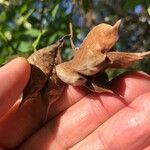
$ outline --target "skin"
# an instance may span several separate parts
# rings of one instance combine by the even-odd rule
[[[0,110],[1,117],[0,122],[0,149],[18,148],[21,149],[55,150],[63,150],[67,149],[74,150],[86,150],[84,149],[91,150],[91,149],[98,150],[139,150],[143,149],[148,150],[150,149],[150,122],[149,118],[150,114],[150,76],[142,72],[135,72],[122,75],[109,83],[110,88],[114,90],[125,98],[121,98],[117,95],[108,93],[95,94],[82,87],[76,87],[68,86],[60,100],[59,100],[52,105],[49,116],[49,120],[46,124],[42,125],[42,121],[40,113],[44,111],[45,107],[41,102],[33,101],[27,103],[17,112],[18,101],[15,101],[20,94],[27,83],[30,73],[30,67],[25,58],[19,58],[12,61],[0,69],[0,103],[1,101]]]

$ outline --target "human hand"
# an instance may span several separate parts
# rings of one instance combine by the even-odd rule
[[[100,150],[104,149],[117,150],[143,149],[148,147],[150,144],[150,118],[149,120],[150,112],[150,76],[140,72],[135,72],[120,76],[109,83],[110,87],[125,98],[124,99],[114,94],[106,93],[97,94],[95,93],[91,93],[86,89],[82,87],[75,87],[69,86],[66,89],[62,98],[53,104],[49,113],[49,121],[43,126],[43,117],[46,107],[41,101],[29,101],[23,105],[21,109],[18,112],[18,103],[14,101],[21,92],[29,79],[30,69],[29,65],[25,59],[14,60],[14,61],[0,69],[0,103],[1,101],[0,110],[0,145],[2,149],[5,149],[18,147],[21,149],[29,149],[46,150],[50,149],[55,150],[71,149],[69,150],[83,149]]]

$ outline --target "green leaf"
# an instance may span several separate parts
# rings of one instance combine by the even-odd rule
[[[7,41],[7,39],[4,34],[0,31],[0,35],[1,39],[3,39],[6,43]]]
[[[30,9],[25,15],[24,18],[24,22],[29,18],[34,11],[34,9]]]
[[[31,28],[32,29],[28,29],[26,32],[25,30],[25,35],[27,35],[33,37],[37,37],[40,33],[41,31],[35,28]]]
[[[33,42],[32,46],[34,50],[35,52],[36,50],[36,49],[39,43],[40,39],[42,35],[42,33],[41,31],[34,42]]]
[[[23,14],[28,8],[27,4],[24,4],[21,8],[20,13]]]
[[[147,9],[149,16],[150,14],[150,5]]]
[[[31,9],[23,16],[20,15],[19,19],[17,20],[16,21],[19,26],[25,23],[25,21],[26,23],[28,19],[34,11],[34,9]]]
[[[4,58],[0,57],[0,66],[4,64],[5,60]]]
[[[109,80],[112,80],[113,78],[118,76],[123,73],[127,71],[126,69],[107,69],[106,72],[108,76]]]
[[[19,48],[18,46],[19,51],[24,52],[29,52],[31,49],[31,43],[28,41],[22,41],[19,46]]]
[[[6,12],[4,11],[0,13],[0,22],[1,22],[5,21],[7,16],[6,17]]]
[[[126,0],[125,5],[123,7],[124,10],[128,11],[128,9],[134,9],[136,5],[140,4],[145,1],[143,0]]]
[[[57,4],[52,11],[52,17],[54,21],[56,17],[56,15],[57,13],[59,8],[59,4]]]
[[[148,14],[150,15],[150,0],[146,0],[146,5]]]
[[[90,10],[91,3],[90,5],[90,0],[82,0],[82,2],[83,8],[85,12],[88,12],[89,8]]]
[[[149,8],[150,6],[150,0],[146,0],[146,3]]]

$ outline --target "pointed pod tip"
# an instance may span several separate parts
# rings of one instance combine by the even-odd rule
[[[122,23],[122,19],[120,19],[115,23],[118,24],[120,25]]]
[[[122,20],[120,18],[113,26],[114,29],[118,31],[119,27],[121,26]]]

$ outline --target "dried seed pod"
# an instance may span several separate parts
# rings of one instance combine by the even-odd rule
[[[118,30],[121,23],[121,20],[118,20],[112,27],[111,25],[104,23],[100,24],[94,27],[88,34],[84,40],[80,47],[75,53],[74,58],[70,61],[71,65],[72,68],[77,72],[84,75],[90,76],[95,74],[103,70],[106,63],[106,53],[109,52],[109,51],[116,42],[118,39]]]
[[[92,76],[88,76],[87,78],[87,82],[83,85],[86,87],[90,90],[94,92],[100,93],[104,92],[115,93],[115,91],[112,92],[107,86],[108,80],[107,74],[105,73],[105,69],[114,68],[126,68],[133,64],[135,62],[139,60],[141,60],[147,56],[150,56],[150,51],[141,53],[136,53],[118,52],[109,52],[105,55],[107,56],[106,61],[108,63],[105,63],[103,68],[106,68],[100,71],[102,72],[100,72]]]
[[[106,75],[103,74],[105,70],[105,69],[114,68],[125,68],[127,67],[136,61],[140,60],[147,56],[150,56],[150,52],[138,53],[116,52],[111,52],[110,50],[114,44],[115,44],[118,39],[118,33],[119,27],[121,23],[121,20],[118,20],[112,27],[111,25],[104,23],[100,24],[94,27],[88,34],[79,48],[75,53],[73,59],[68,62],[62,63],[56,67],[56,72],[60,79],[68,84],[70,84],[74,86],[83,85],[85,86],[92,91],[99,92],[99,93],[108,91],[110,92],[106,85],[108,81],[109,80],[105,80]],[[71,39],[71,43],[73,43],[72,41],[72,37]],[[74,48],[74,45],[72,44]]]
[[[28,60],[31,65],[31,73],[29,81],[23,92],[23,98],[20,104],[20,106],[26,101],[31,98],[32,99],[39,99],[40,96],[43,102],[44,101],[47,105],[47,114],[49,109],[51,103],[52,103],[59,98],[62,93],[64,89],[64,84],[57,76],[55,72],[55,65],[56,65],[62,62],[62,60],[59,53],[64,41],[62,39],[56,43],[45,48],[39,50],[32,54],[28,59]]]
[[[108,62],[108,66],[107,64],[106,68],[126,68],[131,65],[136,61],[141,60],[145,57],[148,56],[150,56],[150,51],[146,52],[140,53],[135,53],[119,52],[108,52],[107,54]]]

